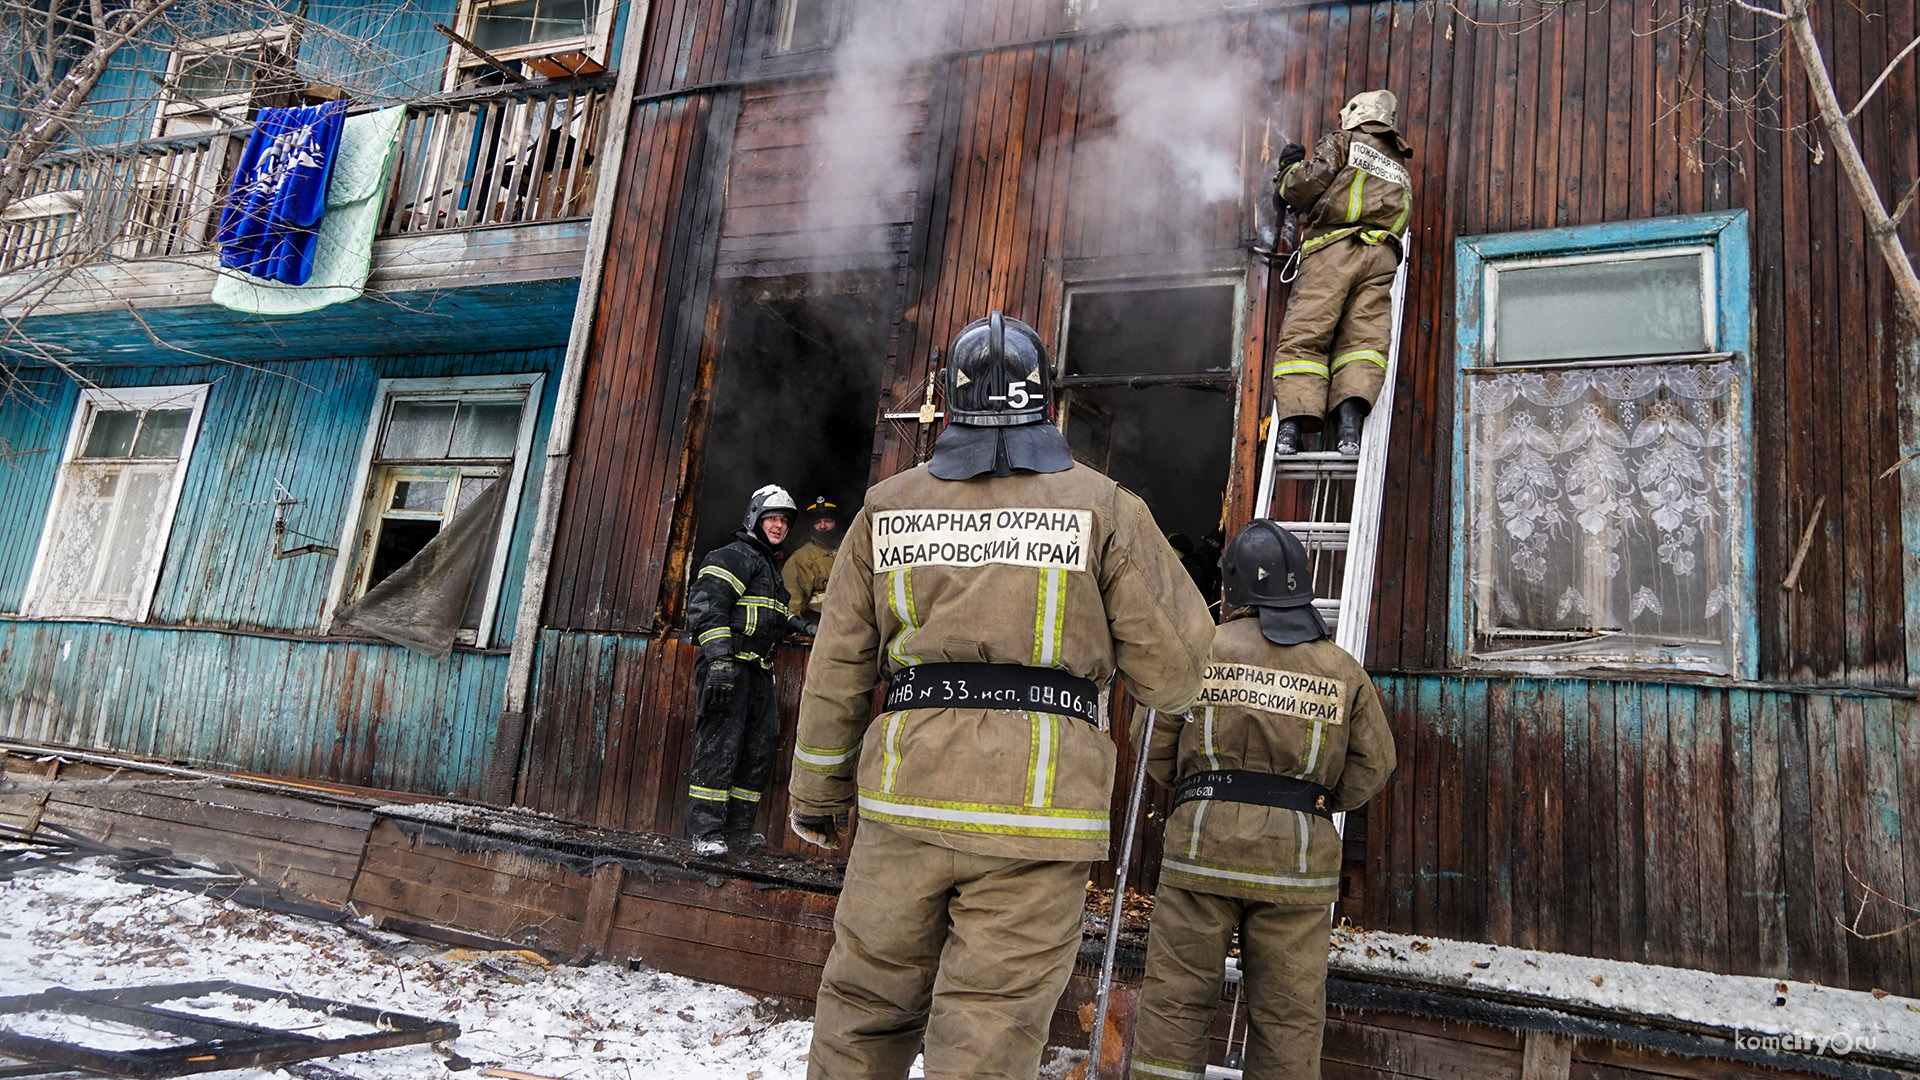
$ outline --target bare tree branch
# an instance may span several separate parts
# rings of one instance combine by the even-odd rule
[[[1854,108],[1846,114],[1846,119],[1850,121],[1857,117],[1901,62],[1920,46],[1920,37],[1916,37],[1885,67],[1879,77],[1865,92]]]
[[[1808,0],[1788,0],[1786,24],[1794,42],[1803,72],[1819,109],[1822,126],[1834,145],[1837,157],[1869,225],[1869,235],[1893,275],[1896,291],[1910,326],[1920,327],[1920,278],[1900,242],[1897,222],[1890,218],[1840,106],[1808,14]]]

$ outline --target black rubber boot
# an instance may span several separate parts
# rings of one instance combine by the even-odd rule
[[[1342,456],[1358,457],[1365,419],[1371,407],[1362,398],[1350,397],[1336,406],[1334,415],[1337,449]]]
[[[1281,455],[1294,455],[1300,452],[1301,436],[1298,420],[1293,417],[1281,421],[1274,427],[1272,435],[1275,453]]]

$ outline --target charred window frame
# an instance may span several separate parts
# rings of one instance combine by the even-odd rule
[[[475,605],[470,606],[455,643],[484,649],[490,645],[514,522],[522,491],[544,379],[540,374],[499,376],[382,380],[360,453],[353,489],[357,499],[344,524],[328,612],[327,632],[335,632],[331,615],[397,570],[493,483],[508,485]]]
[[[294,38],[292,27],[284,25],[200,38],[178,43],[169,55],[153,133],[154,137],[178,136],[238,127],[248,121],[257,107],[288,102],[298,85],[293,56]]]
[[[1461,667],[1547,673],[1595,668],[1681,672],[1752,678],[1756,670],[1753,565],[1749,263],[1746,213],[1708,214],[1460,239],[1456,247],[1458,310],[1453,518],[1453,657]]]
[[[23,612],[31,617],[144,621],[148,618],[210,383],[175,386],[82,390],[23,602]]]
[[[777,56],[827,50],[837,43],[843,31],[843,6],[841,0],[771,0],[765,55]]]
[[[1184,553],[1196,583],[1212,604],[1218,600],[1203,542],[1221,523],[1230,475],[1244,350],[1245,282],[1240,273],[1187,277],[1086,281],[1068,286],[1056,368],[1060,394],[1055,416],[1076,459],[1102,471],[1144,498],[1162,531],[1185,536],[1191,543]]]

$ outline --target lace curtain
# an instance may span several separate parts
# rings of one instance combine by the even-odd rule
[[[1739,390],[1732,361],[1477,374],[1468,376],[1467,489],[1470,520],[1467,558],[1472,597],[1473,652],[1483,660],[1611,659],[1721,672],[1730,670],[1734,610],[1733,547],[1740,462],[1734,396]]]

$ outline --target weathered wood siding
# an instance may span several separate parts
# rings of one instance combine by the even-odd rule
[[[318,554],[276,561],[271,555],[274,481],[282,481],[305,504],[288,509],[290,528],[337,544],[345,515],[358,514],[361,498],[351,485],[380,378],[550,372],[560,363],[559,351],[283,362],[253,367],[222,365],[87,368],[87,376],[102,387],[212,382],[163,562],[151,615],[144,625],[35,620],[0,614],[0,737],[144,753],[171,759],[426,793],[479,795],[489,762],[525,558],[537,504],[554,379],[547,381],[494,622],[495,647],[485,654],[463,649],[444,662],[386,644],[329,640],[321,634],[321,609],[332,581],[334,560]],[[19,613],[78,394],[71,379],[30,372],[39,400],[11,399],[0,413],[0,434],[14,455],[0,480],[0,611]]]
[[[573,475],[564,496],[546,612],[546,625],[585,630],[642,629],[652,627],[681,483],[688,474],[686,451],[698,356],[713,333],[716,314],[709,307],[725,163],[739,109],[737,92],[643,102],[632,114],[593,340],[575,435]]]
[[[1246,329],[1231,508],[1235,521],[1247,514],[1265,364],[1286,298],[1277,278],[1243,252],[1255,192],[1166,229],[1164,209],[1129,199],[1129,176],[1095,151],[1110,118],[1100,67],[1205,32],[1250,45],[1243,84],[1273,117],[1232,148],[1251,178],[1260,146],[1324,132],[1349,94],[1385,85],[1399,96],[1419,193],[1369,662],[1381,679],[1406,763],[1367,823],[1366,917],[1393,928],[1912,991],[1914,946],[1860,942],[1835,928],[1864,886],[1911,899],[1920,889],[1920,796],[1911,672],[1920,646],[1920,500],[1916,480],[1879,475],[1912,443],[1911,339],[1897,331],[1892,293],[1829,148],[1796,127],[1814,115],[1792,65],[1770,68],[1754,87],[1757,120],[1700,107],[1775,46],[1745,14],[1681,42],[1649,3],[1568,4],[1526,29],[1512,24],[1538,9],[1495,3],[1263,4],[1201,23],[1071,31],[1049,2],[966,3],[956,47],[916,69],[906,99],[926,88],[899,311],[882,369],[882,412],[916,404],[935,355],[958,326],[993,305],[1021,314],[1053,340],[1074,281],[1194,271],[1244,273]],[[1547,680],[1461,675],[1450,632],[1455,329],[1454,242],[1463,236],[1745,209],[1752,248],[1755,577],[1745,589],[1758,621],[1758,685],[1607,676]],[[687,650],[671,640],[645,641],[683,586],[684,540],[672,521],[698,507],[686,459],[699,451],[702,363],[713,355],[712,276],[757,273],[751,255],[777,249],[761,199],[772,191],[761,115],[800,119],[831,58],[764,56],[765,5],[669,0],[652,8],[644,89],[601,313],[548,625],[603,636],[548,635],[541,660],[542,723],[533,732],[530,784],[556,813],[676,830]],[[1852,104],[1915,28],[1911,6],[1869,11],[1823,4],[1815,11],[1843,102]],[[1856,129],[1886,192],[1903,193],[1920,171],[1914,68],[1902,65],[1862,112]],[[878,425],[875,476],[910,465],[925,434]],[[1780,587],[1807,531],[1812,535],[1796,590]]]
[[[1744,974],[1781,976],[1909,994],[1920,987],[1920,951],[1910,932],[1869,939],[1912,918],[1870,892],[1911,898],[1920,862],[1920,753],[1914,702],[1860,692],[1802,693],[1595,680],[1388,677],[1381,683],[1402,761],[1386,792],[1369,807],[1367,925],[1583,954]]]

